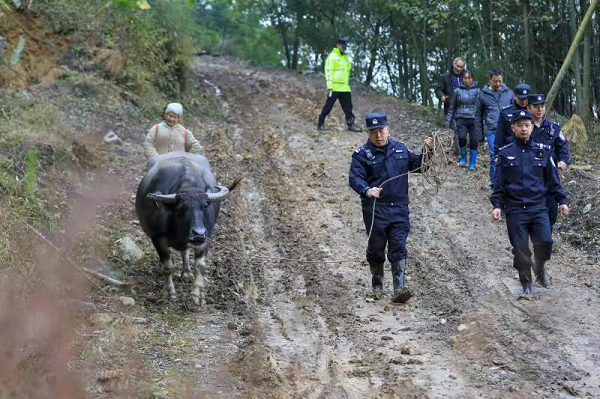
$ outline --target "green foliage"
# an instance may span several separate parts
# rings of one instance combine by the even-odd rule
[[[115,59],[121,61],[124,69],[124,76],[114,76],[125,82],[133,91],[140,92],[148,85],[157,86],[165,97],[172,97],[177,93],[183,73],[190,63],[197,49],[195,39],[201,35],[201,31],[194,21],[193,2],[189,0],[114,0],[108,3],[104,0],[50,0],[39,4],[40,10],[56,31],[64,33],[77,32],[78,43],[75,45],[80,48],[104,47],[116,51]]]
[[[11,103],[16,106],[8,112],[0,112],[0,197],[5,205],[18,210],[19,214],[32,218],[39,219],[50,225],[56,225],[56,216],[48,210],[48,200],[57,196],[50,188],[40,189],[38,182],[42,175],[53,168],[60,170],[64,167],[73,166],[76,162],[70,151],[71,141],[64,138],[64,134],[67,129],[62,121],[60,112],[52,106],[43,104],[36,104],[16,98],[10,98]],[[1,102],[0,109],[4,111]]]
[[[263,16],[256,7],[244,7],[245,2],[235,2],[228,0],[206,0],[198,2],[195,8],[195,20],[199,28],[195,37],[201,50],[211,53],[224,53],[245,60],[249,60],[263,65],[274,66],[281,66],[281,41],[274,27],[266,25],[260,21]]]
[[[39,150],[36,148],[31,150],[27,153],[26,158],[25,185],[25,194],[29,197],[34,197],[37,188],[37,184],[39,161]]]

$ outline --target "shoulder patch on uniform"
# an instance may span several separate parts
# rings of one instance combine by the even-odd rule
[[[507,105],[502,108],[503,110],[508,108],[512,106],[510,103],[509,105]]]
[[[559,137],[564,141],[566,141],[566,139],[562,131],[562,129],[559,134]]]
[[[365,148],[362,147],[362,146],[358,148],[353,152],[358,153]]]
[[[514,145],[514,142],[512,142],[508,144],[503,146],[500,149],[499,147],[499,151],[501,151]]]

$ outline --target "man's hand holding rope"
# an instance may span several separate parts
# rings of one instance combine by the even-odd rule
[[[433,136],[427,136],[423,142],[423,150],[422,152],[425,159],[424,161],[429,159],[433,154],[435,147],[436,141]],[[382,186],[389,181],[404,175],[403,173],[402,175],[393,177],[394,178],[389,179],[382,183],[380,187],[374,187],[369,189],[366,194],[368,198],[380,198],[381,193],[383,189]],[[422,166],[423,170],[428,168]],[[427,165],[427,162],[423,162],[423,164]]]

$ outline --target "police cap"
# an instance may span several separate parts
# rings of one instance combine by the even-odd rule
[[[514,92],[517,97],[521,99],[527,99],[530,93],[531,93],[531,89],[529,85],[522,83],[516,85]]]
[[[340,37],[339,39],[338,37],[336,44],[341,44],[347,47],[348,47],[348,39],[344,37]]]
[[[511,120],[511,124],[513,124],[520,119],[528,119],[533,120],[533,118],[531,114],[528,110],[521,110],[519,111],[514,113]]]
[[[546,98],[544,94],[532,94],[528,96],[528,104],[530,105],[545,104],[546,102]]]
[[[375,129],[380,128],[387,126],[387,117],[385,113],[379,112],[373,112],[375,113],[371,113],[366,116],[366,126],[367,130]]]

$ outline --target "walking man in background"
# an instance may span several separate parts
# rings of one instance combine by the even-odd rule
[[[351,65],[348,55],[345,53],[349,42],[343,38],[339,38],[335,47],[325,61],[325,73],[328,96],[325,104],[319,116],[317,130],[322,131],[325,129],[325,119],[332,109],[335,103],[338,99],[345,115],[346,120],[349,131],[357,132],[361,131],[355,124],[355,117],[352,111],[351,89],[349,83],[351,69]]]
[[[568,215],[567,197],[561,187],[557,169],[552,159],[550,146],[534,142],[531,136],[534,126],[531,113],[527,110],[520,110],[513,116],[512,129],[515,135],[515,141],[499,149],[497,161],[497,174],[491,201],[493,205],[492,216],[494,220],[501,220],[501,211],[505,212],[509,239],[513,248],[513,266],[518,272],[523,291],[519,298],[531,300],[532,281],[531,270],[533,266],[537,280],[543,287],[548,287],[551,281],[545,270],[545,263],[551,256],[553,243],[546,199],[549,194],[558,202],[561,215]],[[530,235],[533,246],[534,260],[532,263],[529,242]]]
[[[451,69],[442,75],[440,77],[435,90],[436,95],[443,105],[443,111],[446,118],[450,107],[450,101],[455,91],[463,82],[463,76],[467,65],[465,59],[462,57],[458,57],[454,59]],[[450,126],[454,131],[454,142],[453,147],[455,154],[459,154],[459,146],[458,144],[459,140],[457,130],[454,123]]]
[[[500,115],[501,110],[512,103],[513,93],[504,83],[504,71],[497,69],[493,69],[489,75],[489,83],[483,87],[476,103],[475,116],[475,122],[478,132],[478,137],[482,137],[481,133],[485,132],[485,136],[488,143],[490,158],[489,184],[492,189],[495,178],[495,155],[494,148],[495,136]]]
[[[410,230],[408,190],[408,172],[421,172],[424,155],[411,152],[404,143],[390,139],[386,113],[372,113],[366,116],[366,124],[368,131],[368,141],[353,153],[349,174],[349,183],[352,189],[360,195],[362,204],[363,218],[369,239],[366,257],[371,269],[373,294],[377,300],[383,297],[383,282],[386,244],[388,248],[387,257],[391,264],[394,291],[393,302],[406,302],[413,294],[404,286],[407,254],[405,243]],[[424,141],[424,147],[431,149],[433,145],[433,137],[427,137]],[[373,209],[375,205],[375,209],[373,221]]]

